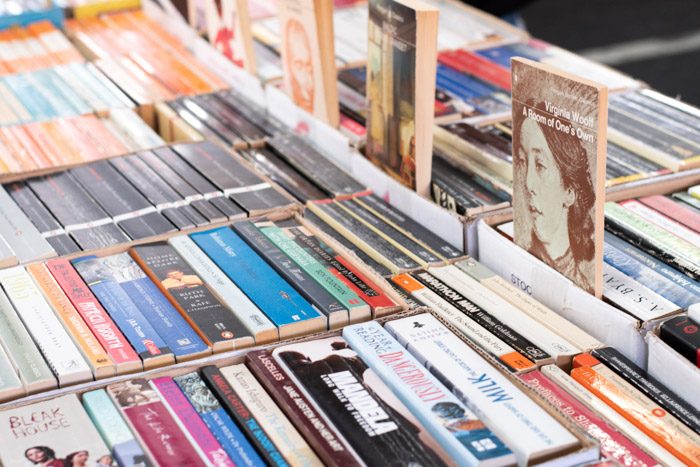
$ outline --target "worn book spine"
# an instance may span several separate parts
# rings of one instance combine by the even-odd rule
[[[54,373],[60,386],[93,380],[92,372],[81,354],[27,272],[23,267],[18,266],[0,271],[0,283],[7,294],[15,309]]]
[[[316,409],[314,405],[276,362],[269,351],[265,350],[250,351],[246,356],[246,364],[309,443],[322,460],[328,465],[358,466],[363,464],[344,438],[337,431],[330,420]]]
[[[59,259],[46,262],[47,268],[107,353],[116,366],[117,374],[124,374],[142,370],[143,366],[140,358],[131,347],[127,340],[83,281],[68,260]]]

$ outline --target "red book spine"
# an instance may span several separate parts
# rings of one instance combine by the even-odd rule
[[[623,465],[646,466],[654,466],[659,464],[644,452],[634,443],[618,432],[562,389],[538,370],[519,376],[533,389],[564,413],[575,423],[579,425],[594,438],[599,440],[601,452],[607,459],[615,459]]]
[[[337,276],[342,277],[344,282],[367,303],[369,304],[373,311],[379,308],[393,307],[397,304],[386,295],[372,282],[361,273],[354,269],[352,265],[344,258],[340,255],[336,255],[335,259],[357,277],[361,283],[365,284],[366,288],[362,289],[346,278],[337,270],[335,272]]]
[[[640,202],[658,211],[679,223],[682,224],[700,234],[700,215],[690,209],[684,207],[665,196],[658,195],[639,198]]]
[[[507,91],[511,91],[511,81],[510,70],[492,62],[485,58],[473,53],[460,50],[455,51],[445,52],[439,54],[439,61],[444,64],[457,70],[474,76]]]
[[[142,367],[141,360],[118,328],[67,259],[59,259],[46,262],[46,266],[78,312],[110,357],[117,367],[117,372],[121,374],[132,371],[140,371]]]

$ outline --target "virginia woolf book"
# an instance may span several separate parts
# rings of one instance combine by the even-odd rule
[[[431,176],[432,141],[437,53],[437,31],[439,10],[419,0],[370,0],[369,5],[369,30],[367,73],[367,93],[368,105],[366,154],[369,159],[399,181],[423,195],[428,195]]]
[[[602,294],[602,280],[607,104],[607,88],[603,86],[525,59],[512,59],[513,179],[514,242],[564,275],[581,288],[599,298]]]

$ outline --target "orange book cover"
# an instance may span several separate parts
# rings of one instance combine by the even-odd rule
[[[49,67],[58,64],[51,55],[38,38],[32,34],[27,29],[21,28],[16,28],[14,31],[15,37],[24,44],[27,54],[27,66],[29,70],[35,70]]]
[[[135,85],[136,84],[143,89],[151,102],[172,100],[177,97],[177,93],[169,89],[151,75],[147,73],[135,62],[130,57],[124,56],[116,60],[127,73],[129,78],[133,80]]]
[[[571,370],[571,376],[599,398],[682,461],[691,466],[700,466],[700,444],[693,441],[681,427],[681,423],[676,420],[664,410],[652,402],[646,403],[643,399],[634,398],[628,394],[619,386],[601,375],[592,368],[587,366],[582,366]]]
[[[81,162],[80,153],[65,134],[61,130],[60,126],[58,126],[56,120],[39,122],[41,129],[51,141],[59,153],[62,164],[72,164]]]
[[[49,21],[40,21],[27,26],[26,30],[42,44],[54,62],[58,64],[62,64],[74,62],[84,62],[85,58],[80,53],[70,42],[66,36]]]
[[[52,140],[45,132],[40,122],[36,122],[24,125],[24,129],[26,133],[32,140],[36,147],[38,147],[48,162],[50,167],[58,167],[68,163],[64,158],[64,156],[56,145]]]
[[[89,138],[93,140],[94,148],[100,151],[98,152],[93,151],[91,160],[95,160],[104,157],[111,157],[128,153],[129,151],[104,125],[97,117],[91,116],[83,116],[76,119],[76,126]]]
[[[5,128],[0,127],[0,159],[2,159],[3,165],[6,166],[9,173],[20,173],[26,170],[32,170],[36,166],[30,161],[26,161],[27,163],[23,164],[16,151],[14,140],[14,137],[7,132]],[[31,168],[27,168],[27,164],[31,164]]]
[[[95,151],[93,140],[85,135],[79,128],[81,121],[78,116],[73,118],[58,119],[51,122],[64,137],[74,150],[73,155],[74,159],[79,162],[83,162],[91,160]]]
[[[128,59],[137,66],[139,67],[140,71],[146,75],[148,79],[160,85],[176,96],[189,95],[190,87],[183,77],[178,71],[170,70],[164,61],[158,57],[151,51],[145,52],[133,52],[128,55]]]
[[[15,167],[16,162],[2,141],[0,139],[0,175],[5,175],[15,172],[17,171],[10,168],[11,167]]]
[[[23,166],[25,171],[35,170],[45,168],[49,166],[39,150],[20,125],[11,127],[5,128],[4,134],[8,147],[11,147],[15,157]]]
[[[27,270],[33,278],[61,322],[90,365],[95,378],[104,378],[114,376],[116,372],[116,367],[104,349],[48,270],[43,263],[35,263],[27,266]]]

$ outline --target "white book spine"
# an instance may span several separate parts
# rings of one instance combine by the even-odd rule
[[[607,263],[603,263],[603,296],[608,300],[639,319],[643,321],[647,321],[662,317],[680,309],[681,308],[648,288],[634,280]]]
[[[388,322],[385,327],[422,363],[452,387],[455,394],[466,404],[500,437],[505,441],[514,452],[519,463],[524,465],[544,456],[555,455],[580,445],[577,438],[496,369],[431,315],[424,314]]]
[[[207,255],[186,235],[181,235],[170,238],[169,243],[213,290],[226,306],[231,309],[256,339],[256,344],[271,340],[271,336],[275,336],[274,341],[278,338],[278,331],[276,327],[252,301],[246,296],[234,282],[229,279]]]
[[[632,200],[622,203],[623,207],[637,214],[646,220],[679,237],[700,248],[700,234],[672,220],[655,210],[637,201]]]
[[[40,259],[44,259],[56,256],[56,252],[40,233],[10,196],[4,188],[0,186],[0,235],[7,243],[16,256],[18,261],[22,263]]]
[[[468,429],[449,430],[446,424],[447,420],[438,413],[436,407],[449,405],[463,412],[461,420],[467,423],[478,422],[478,417],[461,403],[452,393],[380,325],[375,321],[344,327],[343,336],[354,350],[399,398],[404,403],[458,465],[467,466],[503,465],[515,462],[513,454],[491,432],[482,433],[481,439],[470,438],[460,442],[459,434],[467,435]]]
[[[80,352],[59,321],[26,270],[20,266],[0,271],[0,282],[19,315],[56,376],[61,386],[92,380],[92,372]]]
[[[536,345],[540,347],[555,358],[558,362],[563,359],[567,360],[580,353],[579,349],[562,337],[543,326],[537,321],[490,290],[471,277],[464,273],[455,266],[450,265],[443,267],[429,269],[430,273],[447,284],[501,321],[506,324]]]

